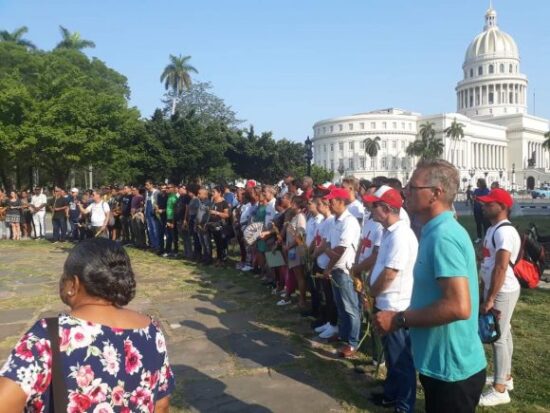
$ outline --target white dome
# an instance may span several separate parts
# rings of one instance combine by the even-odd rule
[[[496,23],[496,11],[490,8],[485,15],[486,24],[483,32],[476,36],[467,49],[465,57],[465,63],[481,58],[488,57],[502,57],[519,59],[519,50],[513,38],[509,35],[499,29]]]

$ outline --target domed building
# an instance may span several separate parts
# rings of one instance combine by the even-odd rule
[[[463,65],[463,78],[456,85],[457,112],[425,116],[418,113],[392,108],[323,120],[314,123],[314,162],[337,173],[369,178],[378,175],[385,175],[406,181],[417,160],[406,155],[406,147],[417,138],[422,124],[433,122],[436,135],[444,144],[443,156],[459,168],[463,185],[474,184],[477,178],[484,177],[489,182],[498,181],[501,185],[510,189],[534,188],[550,181],[550,155],[542,147],[544,135],[549,129],[549,120],[527,114],[527,76],[521,73],[519,49],[513,38],[498,27],[496,11],[492,7],[485,13],[485,24],[481,33],[477,35],[467,48]],[[464,138],[454,142],[444,132],[455,120],[463,125]],[[371,158],[365,152],[365,142],[367,138],[378,139],[380,148],[376,157]]]

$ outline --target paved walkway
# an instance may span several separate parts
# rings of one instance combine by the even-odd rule
[[[162,321],[168,340],[170,358],[177,377],[178,389],[173,399],[174,411],[227,412],[277,412],[300,411],[333,412],[346,411],[346,389],[327,379],[327,374],[318,374],[318,367],[333,369],[340,361],[331,360],[330,350],[315,352],[283,327],[291,323],[296,332],[308,334],[307,324],[290,309],[275,309],[268,298],[270,306],[266,308],[266,293],[258,288],[258,280],[240,275],[231,270],[210,270],[206,272],[190,265],[185,266],[180,261],[164,260],[142,252],[130,251],[138,279],[138,294],[131,307],[156,316]],[[63,244],[53,245],[40,242],[27,241],[19,244],[0,242],[0,360],[4,360],[16,340],[38,317],[58,313],[63,307],[57,296],[57,283],[67,251]],[[344,369],[350,371],[348,379],[368,382],[368,376],[359,376],[350,369]]]

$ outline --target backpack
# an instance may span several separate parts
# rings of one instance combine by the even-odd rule
[[[510,262],[509,264],[513,270],[516,277],[520,283],[521,286],[527,288],[536,288],[539,282],[541,273],[542,272],[539,265],[540,260],[544,261],[544,249],[534,240],[526,234],[521,235],[522,243],[517,259],[515,263]],[[493,248],[496,248],[495,239],[494,239],[496,231],[501,227],[506,226],[513,226],[510,222],[505,222],[496,227],[493,233],[492,242]]]

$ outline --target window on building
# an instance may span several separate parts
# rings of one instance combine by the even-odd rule
[[[405,130],[405,122],[402,122],[401,125],[401,129]]]
[[[512,73],[513,71],[513,66],[511,63],[509,66],[509,73]]]
[[[377,159],[376,157],[372,157],[370,162],[371,166],[372,169],[376,169]]]
[[[384,139],[381,143],[381,148],[384,149],[386,148],[386,142]]]
[[[365,143],[364,141],[360,141],[360,149],[363,149],[364,151],[365,147]]]
[[[364,122],[361,122],[360,125],[360,129],[365,129],[365,125]]]
[[[397,129],[397,122],[392,122],[392,127],[393,129]]]
[[[384,170],[387,169],[386,161],[387,161],[385,157],[382,157],[381,168],[382,169]]]
[[[350,150],[354,150],[354,141],[350,141],[349,144],[349,148]]]
[[[328,145],[324,144],[324,153],[328,152],[327,151],[327,146]]]
[[[330,151],[333,152],[334,150],[334,144],[331,143],[330,146]]]
[[[407,141],[403,140],[401,142],[401,149],[404,149],[406,146],[406,142]]]
[[[387,129],[387,122],[382,122],[382,127],[383,129]]]
[[[330,160],[330,170],[334,171],[334,160]]]
[[[395,157],[392,157],[392,169],[395,169],[393,170],[397,169],[397,157],[393,156]]]
[[[499,72],[502,73],[504,73],[505,69],[505,68],[504,64],[500,64],[499,68]]]
[[[344,144],[343,142],[339,142],[339,150],[342,151],[344,150]]]
[[[412,130],[412,123],[410,123],[408,124],[409,130]]]
[[[323,166],[326,170],[327,166],[327,162],[325,159],[323,162]]]
[[[341,159],[339,159],[339,169],[343,169],[344,167],[344,161],[341,157]]]
[[[341,124],[337,125],[339,126],[339,131],[343,131],[343,125]]]
[[[354,170],[354,163],[352,158],[349,158],[348,161],[348,165],[350,170]]]
[[[489,104],[493,104],[494,102],[494,94],[493,92],[489,92],[489,98],[488,96]]]
[[[332,133],[334,129],[332,124],[330,127],[330,132]]]
[[[478,75],[482,75],[483,73],[483,68],[484,67],[480,66],[478,68]]]
[[[372,130],[373,129],[376,129],[376,122],[371,122],[370,126]]]
[[[323,127],[323,134],[327,133],[326,132],[326,127]]]
[[[491,63],[491,65],[489,65],[489,73],[492,74],[494,73],[494,67]]]
[[[397,141],[393,140],[392,143],[392,148],[395,148],[393,149],[397,148]]]
[[[361,170],[365,170],[366,168],[366,161],[365,157],[360,157],[359,160],[360,162],[360,166]]]
[[[474,75],[473,68],[471,68],[470,71],[470,77],[473,77]]]
[[[349,123],[349,124],[348,127],[349,125],[349,130],[353,130],[353,123]]]

